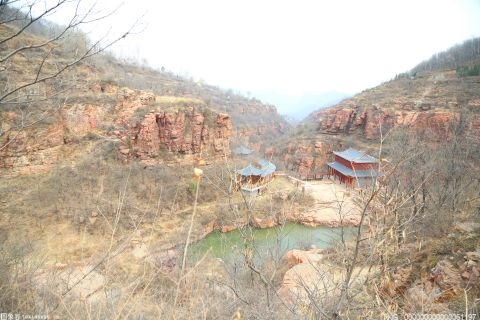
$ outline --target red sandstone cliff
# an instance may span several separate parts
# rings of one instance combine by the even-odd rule
[[[361,148],[380,141],[380,136],[396,128],[405,128],[434,141],[441,141],[451,138],[455,130],[461,129],[464,135],[473,138],[480,136],[480,77],[458,77],[454,70],[431,72],[423,72],[414,77],[403,77],[365,91],[332,107],[314,112],[301,129],[297,129],[297,135],[292,137],[289,144],[276,153],[282,155],[286,167],[304,177],[314,177],[325,172],[324,164],[331,152],[355,145]]]
[[[459,113],[454,111],[437,111],[433,110],[425,111],[410,111],[391,109],[380,109],[375,106],[341,105],[334,108],[321,111],[313,115],[318,123],[318,131],[325,134],[358,134],[362,135],[367,139],[372,140],[380,137],[380,130],[384,133],[395,127],[402,126],[407,126],[419,132],[427,130],[435,134],[440,139],[447,138],[451,132],[451,128],[459,118]]]
[[[13,128],[5,128],[7,133],[0,138],[0,168],[7,169],[6,173],[33,173],[44,172],[61,161],[71,161],[84,152],[90,152],[94,148],[100,148],[96,142],[108,141],[113,143],[119,157],[125,161],[137,159],[147,165],[169,160],[180,161],[213,157],[229,153],[229,140],[232,130],[231,117],[224,113],[216,113],[204,105],[183,106],[166,110],[155,103],[155,95],[149,92],[134,90],[125,90],[116,105],[111,107],[89,104],[77,104],[66,106],[37,125],[17,130]],[[19,120],[20,114],[10,112],[2,114],[9,117],[11,124]]]
[[[178,154],[183,155],[208,153],[214,155],[229,153],[229,140],[232,130],[232,123],[229,115],[224,113],[217,113],[202,105],[195,105],[176,108],[166,111],[162,108],[154,105],[155,97],[145,98],[140,94],[135,100],[120,104],[115,107],[116,111],[122,113],[132,113],[131,108],[136,109],[138,103],[147,105],[153,101],[153,108],[140,120],[120,118],[118,124],[126,124],[128,129],[123,132],[129,139],[122,138],[122,143],[120,147],[121,153],[125,156],[129,155],[145,161],[159,157],[163,153]],[[123,135],[119,129],[116,136]]]
[[[384,133],[395,127],[405,126],[420,132],[428,131],[436,136],[440,140],[448,137],[449,133],[461,117],[467,121],[468,129],[476,130],[475,114],[479,111],[480,103],[480,77],[458,77],[454,69],[449,71],[425,72],[415,77],[405,77],[391,81],[375,88],[367,90],[330,108],[315,112],[310,116],[310,120],[318,124],[318,132],[324,134],[356,134],[371,140],[380,137],[380,127]]]

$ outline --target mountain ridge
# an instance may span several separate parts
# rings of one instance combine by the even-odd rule
[[[254,94],[263,101],[267,101],[277,106],[277,108],[281,114],[285,115],[294,119],[294,122],[299,122],[303,120],[313,111],[320,108],[325,108],[333,105],[348,97],[352,96],[352,94],[344,93],[333,90],[321,93],[305,93],[300,95],[284,94],[272,91],[254,91],[253,94]]]
[[[480,38],[465,41],[465,46],[455,46],[441,54],[434,55],[432,59],[418,65],[408,72],[397,76],[393,79],[373,88],[368,89],[331,107],[312,112],[297,128],[294,134],[283,146],[279,146],[277,153],[283,156],[282,160],[285,166],[302,177],[322,175],[326,173],[325,163],[331,151],[353,146],[363,149],[372,150],[371,144],[375,145],[390,131],[402,128],[408,128],[430,140],[439,141],[450,139],[460,124],[463,129],[462,136],[473,137],[480,135],[480,75],[464,76],[462,66],[475,66],[480,56]],[[463,49],[469,53],[459,54]],[[459,56],[457,60],[449,57]],[[437,57],[447,57],[442,60]]]
[[[246,145],[259,150],[266,147],[276,137],[290,130],[291,126],[280,116],[273,105],[264,104],[259,100],[239,95],[230,90],[223,90],[217,87],[177,76],[167,71],[158,71],[145,66],[125,63],[105,53],[100,53],[76,64],[54,79],[40,83],[33,88],[22,90],[26,93],[17,97],[42,96],[46,98],[29,101],[3,101],[0,116],[2,120],[2,134],[0,138],[0,167],[8,171],[31,173],[44,171],[42,163],[52,165],[63,158],[60,149],[69,149],[72,143],[80,147],[79,142],[107,139],[120,139],[116,147],[122,161],[138,159],[144,163],[161,162],[164,156],[171,161],[173,156],[179,162],[183,157],[194,164],[208,154],[213,155],[219,152],[229,154],[230,139],[236,145]],[[35,74],[21,70],[34,70],[29,66],[42,65],[45,72],[55,72],[54,60],[61,61],[63,52],[71,53],[74,43],[63,43],[63,50],[56,49],[51,52],[48,46],[38,47],[29,57],[30,51],[12,57],[11,62],[17,67],[5,69],[1,74],[4,78],[21,85],[35,78]],[[40,42],[43,28],[39,27],[36,34],[25,32],[15,40],[19,45]],[[1,25],[5,32],[15,32],[8,25]],[[77,117],[78,123],[65,121],[72,117]],[[24,103],[24,110],[20,110],[15,106],[19,103]],[[1,53],[6,54],[10,48],[4,47]],[[26,125],[23,118],[26,113],[29,118]],[[49,60],[42,63],[43,56],[49,56]],[[51,139],[54,131],[58,136]],[[158,151],[164,147],[166,153]],[[122,106],[132,111],[126,112]],[[34,126],[27,123],[39,123]],[[84,125],[88,130],[80,129]],[[222,133],[217,132],[222,127]]]

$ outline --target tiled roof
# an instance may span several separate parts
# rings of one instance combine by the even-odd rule
[[[348,168],[337,162],[330,162],[332,163],[327,163],[328,166],[346,176],[350,177],[359,178],[372,177],[383,176],[383,174],[374,169],[368,170],[355,170]]]
[[[264,159],[261,159],[257,161],[261,168],[254,167],[252,164],[250,164],[244,168],[239,170],[237,170],[237,173],[243,176],[248,176],[252,175],[265,177],[275,172],[276,168],[276,166],[272,163]]]
[[[342,157],[342,158],[352,162],[359,163],[379,163],[378,159],[352,148],[348,148],[348,149],[338,152],[340,151],[334,151],[333,153],[338,156]]]
[[[253,175],[258,176],[262,175],[263,171],[260,169],[255,167],[250,164],[249,165],[239,170],[237,170],[237,173],[243,176],[249,176]]]

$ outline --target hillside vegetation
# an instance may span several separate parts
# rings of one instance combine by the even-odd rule
[[[448,69],[454,69],[461,70],[465,67],[470,67],[480,63],[480,38],[474,38],[461,43],[463,44],[458,44],[443,52],[434,54],[431,58],[419,64],[408,73],[412,75],[418,72]],[[465,76],[461,71],[459,76]]]
[[[0,79],[0,204],[0,310],[7,313],[27,315],[39,314],[73,319],[158,318],[229,318],[239,306],[240,300],[224,306],[225,297],[231,297],[229,283],[233,280],[251,296],[258,286],[247,286],[247,268],[242,266],[234,279],[214,260],[203,264],[182,266],[180,255],[186,242],[195,240],[225,226],[244,226],[251,216],[264,217],[274,208],[276,213],[281,208],[267,200],[246,204],[240,193],[232,193],[232,174],[238,164],[229,157],[231,145],[247,145],[256,149],[264,148],[273,139],[290,128],[273,107],[236,93],[135,63],[127,63],[101,51],[89,56],[88,51],[95,47],[86,36],[74,28],[57,26],[40,19],[33,22],[32,17],[9,7],[8,2],[0,2],[0,56],[2,60]],[[194,164],[204,168],[201,186],[193,175]],[[212,279],[212,266],[218,276]],[[193,231],[187,240],[189,226]],[[216,284],[223,279],[229,284]]]
[[[479,39],[473,39],[435,56],[430,60],[422,63],[411,71],[397,76],[392,80],[373,88],[367,89],[351,98],[346,99],[332,107],[314,112],[296,128],[295,133],[288,139],[284,139],[275,149],[286,167],[302,176],[315,175],[326,173],[325,164],[332,150],[338,150],[353,146],[376,154],[374,146],[391,131],[409,129],[430,141],[442,141],[453,136],[454,127],[462,127],[462,137],[467,138],[470,142],[477,143],[480,132],[480,75],[466,75],[462,68],[472,68],[474,72],[476,62],[480,57],[478,50]]]
[[[475,39],[431,59],[407,73],[327,109],[318,111],[292,131],[273,106],[204,83],[115,58],[101,50],[88,54],[95,47],[77,28],[55,26],[7,6],[10,1],[0,1],[0,131],[0,312],[78,319],[375,319],[411,313],[446,314],[479,314],[480,292],[480,170],[480,76],[476,75],[479,42]],[[353,210],[358,214],[358,227],[340,228],[340,241],[325,240],[331,246],[323,251],[308,245],[285,254],[278,246],[261,252],[254,242],[252,228],[280,225],[275,231],[277,243],[281,243],[286,217],[308,213],[313,206],[338,210],[338,221],[346,221]],[[335,191],[330,202],[321,201],[321,194],[309,195],[309,184],[276,177],[260,197],[249,197],[236,190],[234,170],[247,164],[250,160],[230,156],[231,147],[247,145],[299,178],[323,179]],[[384,175],[367,189],[343,189],[327,179],[324,166],[335,151],[353,146],[379,158]],[[209,257],[208,253],[193,260],[188,254],[189,244],[216,230],[224,232],[238,228],[242,241],[229,249],[239,256],[231,262]]]
[[[380,268],[366,288],[367,293],[382,299],[375,308],[391,314],[418,313],[477,313],[480,283],[477,266],[480,249],[478,216],[480,204],[478,169],[480,162],[480,76],[475,72],[480,56],[479,47],[480,39],[473,39],[435,56],[410,71],[376,87],[367,90],[330,108],[317,111],[305,122],[296,128],[296,132],[277,146],[277,153],[293,173],[301,177],[325,177],[327,161],[333,161],[332,152],[354,147],[382,159],[382,169],[387,178],[377,188],[366,192],[365,217],[368,221],[368,234],[359,250],[361,259],[372,260],[364,264]],[[359,297],[355,302],[367,309],[373,307]]]

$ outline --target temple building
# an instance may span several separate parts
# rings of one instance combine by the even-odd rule
[[[363,187],[372,185],[377,177],[384,175],[378,172],[379,164],[379,160],[371,156],[349,147],[347,150],[341,151],[334,151],[334,162],[327,163],[328,169],[328,175],[341,183],[343,183],[348,187]]]
[[[245,191],[253,193],[260,193],[263,188],[265,188],[268,183],[273,180],[275,171],[276,171],[276,166],[272,163],[264,159],[260,159],[255,163],[247,166],[241,169],[236,171],[237,177],[237,187]]]

